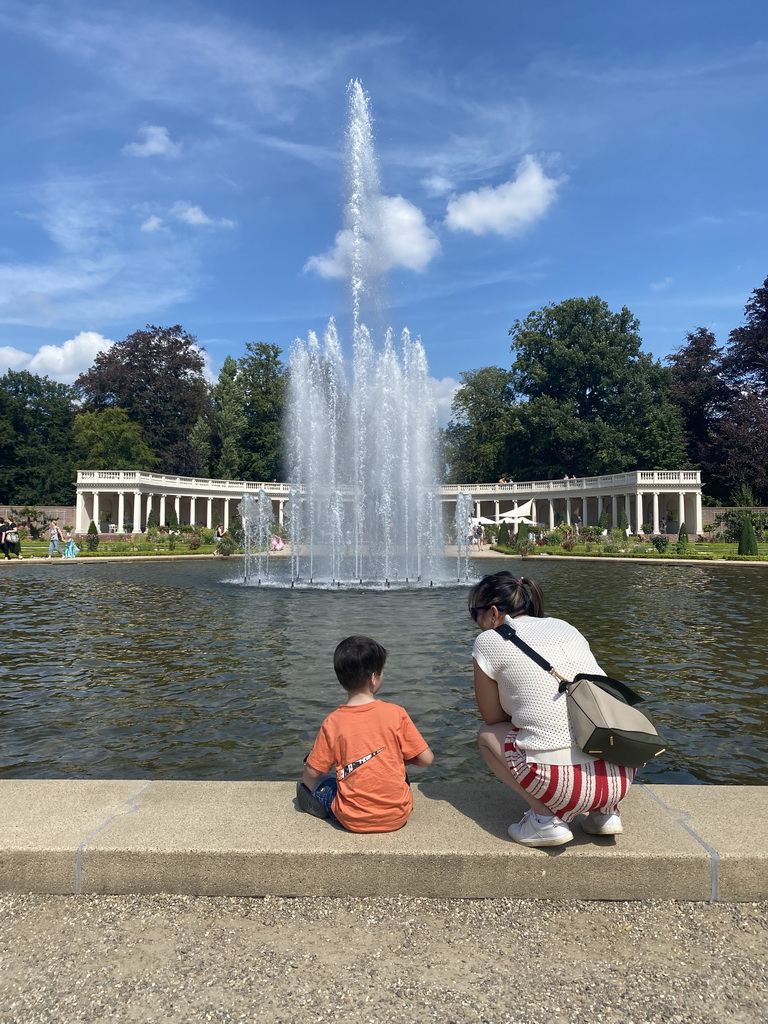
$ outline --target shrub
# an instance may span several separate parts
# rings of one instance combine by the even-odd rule
[[[178,515],[177,514],[174,506],[171,506],[168,512],[167,511],[166,521],[169,528],[174,531],[178,531],[179,527]]]
[[[624,539],[626,538],[629,525],[627,514],[625,509],[623,507],[619,510],[618,521],[618,528],[622,533]],[[616,531],[611,531],[612,533]]]
[[[738,546],[738,555],[755,556],[758,554],[758,546],[754,528],[750,517],[745,517],[742,522]]]
[[[98,528],[96,527],[95,522],[91,519],[87,532],[86,541],[86,545],[89,551],[94,551],[98,550],[100,540]]]
[[[498,537],[498,544],[502,546],[510,546],[510,539],[509,524],[505,522],[501,524]]]
[[[597,528],[600,533],[608,529],[610,524],[610,519],[608,511],[604,509],[601,514],[599,518]]]
[[[152,528],[156,532],[159,525],[159,518],[153,507],[150,511],[148,516],[146,525],[147,529],[148,535]]]
[[[237,550],[237,544],[234,538],[229,533],[225,533],[222,537],[217,549],[219,554],[224,556],[228,556],[235,553]]]
[[[669,544],[669,539],[665,536],[657,536],[652,539],[652,544],[660,554],[664,554]]]
[[[198,550],[202,544],[202,540],[200,536],[196,534],[191,537],[189,541],[189,546],[190,550]]]
[[[562,527],[557,527],[557,528],[547,533],[546,538],[546,542],[548,546],[552,546],[554,547],[561,546],[566,537],[566,530]]]
[[[176,533],[171,533],[168,538],[168,546],[170,551],[174,551],[176,548],[178,540],[178,537]]]
[[[689,546],[689,541],[688,532],[684,522],[680,524],[678,536],[678,540],[676,545],[676,549],[679,554],[683,554],[687,553]]]
[[[561,545],[562,549],[566,551],[572,551],[575,545],[574,540],[570,538],[565,538]]]
[[[641,526],[641,532],[644,534],[649,535],[653,533],[653,525],[650,523],[643,523]]]

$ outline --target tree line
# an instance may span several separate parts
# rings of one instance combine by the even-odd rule
[[[210,385],[204,373],[204,357],[195,337],[178,325],[171,327],[148,326],[98,354],[91,368],[80,375],[71,387],[25,371],[8,371],[0,380],[0,504],[19,506],[73,504],[77,469],[136,469],[181,475],[235,479],[269,480],[282,478],[282,422],[287,374],[277,345],[248,343],[242,359],[226,358],[215,385]]]
[[[509,369],[492,365],[463,373],[452,406],[452,417],[442,436],[442,453],[447,482],[466,483],[508,479],[526,480],[616,473],[637,469],[701,469],[707,500],[713,504],[750,504],[768,502],[768,279],[753,292],[745,308],[745,323],[730,332],[727,343],[721,347],[710,330],[701,326],[687,333],[684,343],[662,363],[642,351],[638,321],[626,307],[614,313],[600,297],[572,299],[546,306],[515,322],[509,330],[513,360]]]
[[[448,426],[439,433],[444,480],[470,484],[503,478],[525,480],[614,473],[637,469],[700,468],[709,501],[742,505],[768,502],[768,277],[746,303],[744,324],[732,330],[722,347],[708,328],[695,328],[664,365],[643,351],[638,321],[626,307],[615,313],[600,297],[569,299],[533,312],[511,326],[511,367],[488,366],[462,373]],[[243,358],[226,357],[215,385],[204,374],[204,356],[194,337],[182,328],[148,325],[98,355],[71,387],[24,371],[9,371],[0,378],[0,505],[73,504],[77,469],[137,469],[182,475],[257,480],[283,479],[283,421],[288,371],[275,344],[247,343]]]

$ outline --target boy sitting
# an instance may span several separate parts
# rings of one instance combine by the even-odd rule
[[[347,703],[331,713],[322,724],[312,749],[306,759],[302,779],[297,785],[297,798],[300,808],[319,817],[331,817],[347,830],[362,833],[395,831],[405,824],[411,812],[413,803],[404,765],[430,766],[435,757],[403,707],[376,699],[381,687],[387,652],[379,643],[365,636],[351,636],[340,642],[334,654],[334,667],[338,680],[348,694]]]

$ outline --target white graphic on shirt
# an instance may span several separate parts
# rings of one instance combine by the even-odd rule
[[[386,748],[380,748],[377,750],[372,752],[357,760],[352,762],[340,769],[339,776],[339,780],[343,780],[363,764],[382,752]]]

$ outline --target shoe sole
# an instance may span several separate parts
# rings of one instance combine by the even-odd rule
[[[328,813],[322,804],[303,783],[299,782],[296,788],[296,798],[300,809],[305,812],[315,817],[325,819],[329,817]]]
[[[522,839],[516,838],[510,833],[508,833],[510,839],[517,844],[532,848],[540,848],[555,847],[567,844],[573,840],[573,834],[556,838],[544,839],[539,838],[527,839]]]
[[[621,824],[614,826],[605,826],[599,827],[593,826],[589,826],[587,822],[582,822],[582,831],[588,835],[601,836],[619,835],[623,833],[623,827]]]

